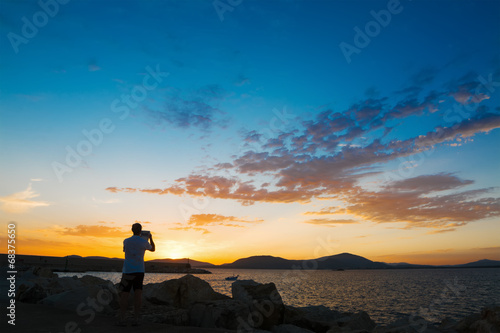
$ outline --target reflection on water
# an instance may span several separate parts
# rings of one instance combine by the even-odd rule
[[[445,317],[457,319],[478,311],[487,304],[500,304],[500,268],[488,269],[437,269],[393,270],[311,271],[277,270],[247,270],[209,269],[214,274],[196,275],[208,282],[218,292],[231,296],[231,282],[223,279],[234,274],[239,275],[239,280],[252,279],[261,283],[275,282],[285,304],[294,306],[323,305],[339,311],[365,311],[377,322],[383,323],[393,321],[403,314],[416,313],[430,320],[439,320]],[[114,272],[92,272],[90,273],[59,273],[59,276],[81,276],[89,274],[118,283],[122,273]],[[155,283],[170,279],[180,278],[181,274],[146,273],[144,283]]]

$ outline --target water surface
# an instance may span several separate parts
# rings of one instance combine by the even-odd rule
[[[438,321],[445,317],[458,319],[478,311],[487,304],[500,304],[500,268],[480,268],[478,269],[412,269],[390,270],[354,270],[338,271],[320,270],[316,271],[278,270],[208,269],[214,274],[201,274],[196,276],[207,281],[218,292],[231,296],[231,281],[225,281],[225,276],[239,275],[239,279],[251,279],[261,283],[274,282],[286,305],[296,306],[323,305],[339,311],[366,311],[375,322],[384,323],[395,321],[399,316],[416,313],[431,321]],[[122,274],[118,272],[91,272],[87,273],[59,273],[59,276],[67,276],[91,274],[118,283]],[[183,274],[146,273],[144,284],[161,282],[165,280],[179,278]]]

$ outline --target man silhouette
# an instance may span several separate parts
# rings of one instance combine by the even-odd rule
[[[153,252],[155,251],[155,245],[151,233],[149,236],[149,242],[141,236],[142,227],[140,223],[134,223],[132,227],[133,236],[123,241],[123,249],[125,256],[122,273],[122,278],[119,285],[120,295],[120,310],[119,319],[116,325],[123,326],[127,326],[125,319],[128,304],[128,300],[131,288],[134,288],[134,310],[135,316],[132,325],[136,326],[140,324],[140,311],[142,300],[142,290],[145,270],[144,259],[144,255],[146,250]]]

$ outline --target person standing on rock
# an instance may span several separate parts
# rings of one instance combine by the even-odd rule
[[[140,312],[142,300],[142,292],[145,269],[144,256],[146,250],[153,252],[155,251],[155,244],[151,234],[149,234],[149,241],[141,237],[142,227],[140,223],[133,223],[132,228],[133,236],[123,241],[123,250],[125,253],[125,258],[122,272],[123,272],[121,281],[119,285],[120,297],[120,313],[117,325],[122,326],[126,326],[126,313],[128,306],[129,293],[132,288],[134,289],[134,311],[135,315],[132,325],[136,326],[140,324]]]

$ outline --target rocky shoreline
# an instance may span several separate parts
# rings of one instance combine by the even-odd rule
[[[419,317],[411,315],[391,323],[375,323],[366,312],[349,313],[336,311],[323,306],[295,307],[285,305],[274,283],[261,284],[251,280],[235,281],[232,285],[232,297],[215,292],[208,282],[192,275],[185,275],[180,278],[145,285],[143,292],[143,322],[169,325],[219,329],[224,329],[229,332],[322,333],[357,332],[390,333],[431,332],[454,333],[478,332],[491,333],[500,333],[500,306],[487,306],[481,312],[457,321],[444,318],[440,323],[431,323]],[[74,309],[76,318],[88,322],[94,321],[96,315],[115,316],[119,307],[117,286],[110,281],[87,275],[80,278],[74,277],[59,277],[48,268],[34,267],[18,277],[16,297],[17,302],[42,304],[63,310]]]

